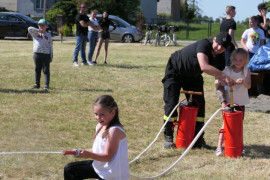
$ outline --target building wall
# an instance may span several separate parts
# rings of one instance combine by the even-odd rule
[[[165,13],[169,15],[171,15],[171,0],[159,0],[159,2],[157,4],[157,11],[158,15],[160,13]]]
[[[8,10],[17,11],[17,0],[1,0],[0,5],[0,7],[4,7]]]
[[[43,15],[43,9],[37,9],[36,6],[36,0],[0,0],[0,7],[4,7],[9,10],[15,11],[26,15],[31,15],[35,17],[42,17]],[[56,1],[54,0],[47,0],[47,7],[50,8]],[[47,11],[49,10],[48,8]]]
[[[146,23],[154,23],[157,17],[157,0],[141,0],[140,3],[141,10],[146,20]]]

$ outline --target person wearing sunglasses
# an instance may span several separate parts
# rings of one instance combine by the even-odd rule
[[[78,62],[78,58],[79,52],[81,53],[81,57],[82,65],[88,65],[86,58],[86,53],[85,53],[87,41],[88,30],[88,26],[92,27],[94,29],[99,30],[99,27],[95,26],[93,22],[91,22],[86,14],[86,8],[84,4],[81,4],[79,8],[79,14],[77,14],[75,19],[76,29],[76,44],[73,56],[73,66],[77,67],[79,66]]]

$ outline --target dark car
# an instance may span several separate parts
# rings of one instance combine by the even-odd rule
[[[0,12],[0,38],[9,37],[25,37],[29,39],[32,39],[31,35],[28,32],[28,27],[30,27],[30,26],[38,28],[38,22],[27,16],[20,13],[12,12]],[[48,29],[46,30],[49,32],[53,35],[53,28],[49,25]]]

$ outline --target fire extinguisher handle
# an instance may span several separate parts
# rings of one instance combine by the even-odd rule
[[[188,94],[195,95],[203,95],[203,92],[199,92],[191,91],[181,90],[180,93]]]

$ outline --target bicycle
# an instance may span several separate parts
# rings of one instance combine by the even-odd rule
[[[152,42],[151,41],[153,38],[153,26],[149,24],[146,24],[146,28],[147,30],[145,34],[144,46],[145,45],[147,44],[147,41],[150,45]]]
[[[171,43],[171,39],[169,35],[170,30],[168,26],[164,25],[162,25],[160,30],[165,34],[161,36],[160,35],[159,45],[162,46],[167,46]]]
[[[177,37],[176,32],[179,31],[179,26],[170,26],[170,29],[172,29],[173,35],[172,42],[173,40],[174,46],[177,46]]]

